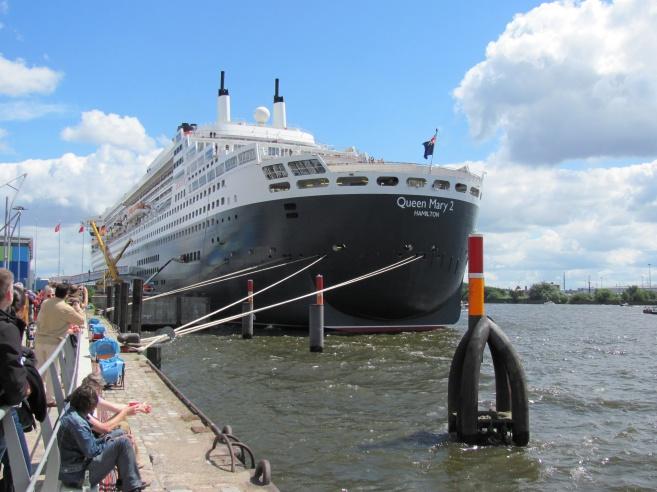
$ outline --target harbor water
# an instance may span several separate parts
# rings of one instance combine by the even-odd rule
[[[393,335],[327,336],[324,354],[309,353],[307,336],[275,330],[256,331],[256,338],[243,341],[238,331],[223,329],[182,337],[163,350],[163,372],[219,426],[230,424],[238,437],[252,447],[258,459],[269,458],[276,486],[285,491],[462,490],[657,490],[657,316],[644,315],[640,307],[547,305],[488,305],[487,312],[510,337],[522,360],[528,377],[531,437],[529,447],[478,447],[450,442],[447,436],[447,382],[451,358],[468,322],[466,316],[454,327],[432,332]],[[480,387],[480,408],[487,408],[494,404],[494,379],[490,354],[485,354]]]

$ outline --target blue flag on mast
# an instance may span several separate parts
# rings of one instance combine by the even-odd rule
[[[433,137],[428,141],[423,142],[424,150],[424,159],[428,159],[428,156],[433,156],[434,148],[436,142],[438,130],[437,132],[437,129]]]

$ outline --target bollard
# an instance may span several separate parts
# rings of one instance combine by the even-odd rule
[[[317,274],[316,279],[317,303],[309,305],[309,334],[310,352],[323,352],[324,340],[324,316],[323,293],[322,291],[324,287],[322,275]]]
[[[106,307],[105,316],[109,319],[111,319],[112,313],[112,311],[107,311],[107,309],[111,308],[113,305],[113,289],[111,285],[107,285],[106,288]]]
[[[481,318],[485,315],[484,298],[484,278],[483,255],[483,236],[480,234],[471,234],[468,239],[468,280],[469,278],[468,307],[468,325],[469,329],[473,329]]]
[[[146,351],[146,357],[159,369],[161,369],[162,350],[161,346],[155,345],[147,348]]]
[[[142,303],[143,297],[143,279],[137,278],[132,281],[132,303],[131,316],[130,331],[133,333],[141,334]]]
[[[120,287],[120,309],[119,320],[118,324],[120,333],[127,333],[128,317],[128,303],[129,283],[125,282],[121,282]]]
[[[448,431],[460,440],[469,444],[507,444],[509,435],[516,446],[526,446],[529,440],[529,421],[526,377],[519,358],[509,339],[491,319],[485,316],[484,295],[483,240],[482,235],[472,234],[468,239],[469,303],[468,329],[461,340],[455,352],[450,369],[448,384]],[[481,365],[484,349],[488,345],[493,360],[496,388],[496,410],[480,411],[478,407],[479,385]]]
[[[253,338],[254,313],[252,313],[242,317],[242,339],[249,339]],[[242,303],[242,313],[246,313],[253,310],[253,280],[249,279],[247,282],[247,290],[248,300]]]
[[[116,282],[113,287],[114,303],[114,308],[112,312],[112,316],[111,320],[113,324],[118,325],[119,323],[120,299],[120,283]]]

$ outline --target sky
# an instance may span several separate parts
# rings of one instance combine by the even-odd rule
[[[36,236],[37,276],[57,274],[61,239],[61,273],[73,274],[89,268],[88,236],[83,250],[79,222],[102,212],[143,175],[147,166],[173,136],[180,122],[210,123],[216,119],[216,94],[220,69],[226,71],[233,118],[252,121],[255,107],[272,104],[273,80],[278,76],[287,105],[288,125],[312,132],[318,142],[341,148],[352,146],[389,161],[424,162],[422,142],[440,130],[433,165],[467,165],[485,175],[477,232],[484,233],[486,283],[501,287],[527,286],[540,281],[562,283],[565,274],[566,288],[648,285],[657,257],[657,44],[657,2],[646,0],[536,2],[528,0],[450,2],[446,1],[412,1],[407,4],[363,0],[322,2],[288,1],[269,2],[197,1],[190,4],[165,1],[68,2],[0,0],[0,184],[28,173],[14,204],[25,207],[20,224],[24,235]],[[61,237],[53,229],[61,222]]]

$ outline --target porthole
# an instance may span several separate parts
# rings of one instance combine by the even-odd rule
[[[278,192],[284,191],[288,191],[290,188],[290,183],[288,182],[280,182],[278,183],[273,183],[269,185],[269,191],[273,193]]]
[[[426,184],[426,179],[422,178],[410,177],[406,180],[407,185],[411,187],[417,188],[421,188],[425,186]]]
[[[368,184],[368,178],[364,176],[348,176],[344,177],[338,177],[337,182],[338,186],[364,186]]]
[[[377,184],[380,186],[395,186],[398,184],[399,180],[397,177],[393,176],[382,176],[377,178]]]
[[[450,185],[449,181],[441,180],[435,180],[432,186],[434,189],[438,190],[438,189],[442,190],[446,190],[450,189]]]
[[[323,187],[329,186],[329,178],[316,178],[314,179],[303,179],[297,181],[297,187],[301,189]]]

